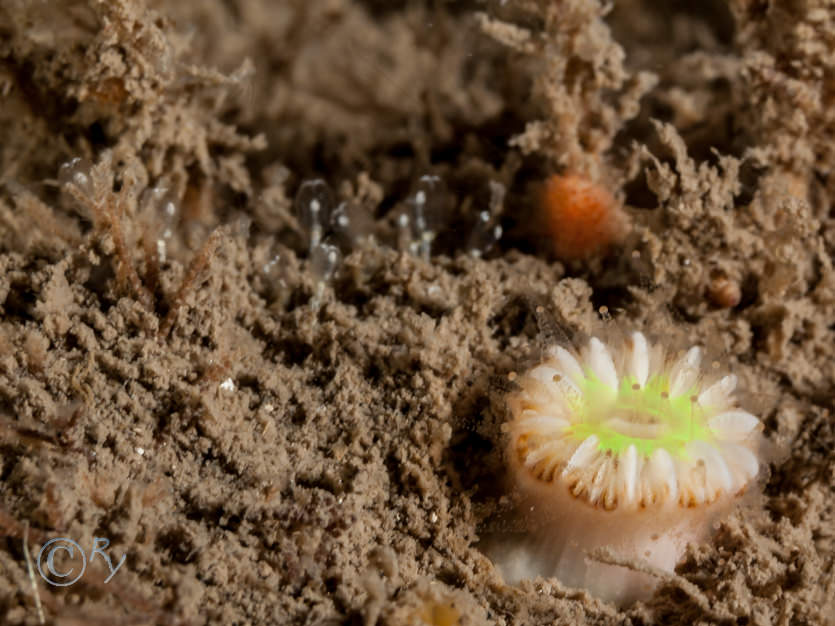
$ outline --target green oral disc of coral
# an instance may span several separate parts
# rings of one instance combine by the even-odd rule
[[[599,438],[598,450],[618,455],[627,449],[629,445],[634,445],[638,453],[649,456],[657,449],[663,448],[674,458],[684,458],[686,445],[693,440],[712,442],[713,438],[705,419],[703,410],[695,399],[698,387],[693,387],[674,397],[670,397],[668,377],[661,375],[651,376],[644,387],[640,387],[634,377],[623,377],[617,390],[603,383],[588,371],[580,386],[582,402],[573,406],[575,421],[569,428],[571,434],[579,440],[584,440],[592,434]],[[621,425],[625,423],[634,426],[628,434]],[[634,434],[642,431],[641,435]]]

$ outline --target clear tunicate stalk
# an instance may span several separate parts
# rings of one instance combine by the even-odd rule
[[[397,246],[399,250],[403,251],[416,252],[412,244],[412,232],[409,214],[405,209],[402,209],[397,212],[396,217]]]
[[[334,209],[334,199],[330,188],[323,179],[313,179],[302,183],[296,195],[294,206],[296,215],[300,225],[304,230],[308,238],[309,249],[311,256],[314,250],[322,240],[326,226],[330,223],[331,215]]]
[[[412,232],[412,252],[428,260],[431,255],[432,243],[444,218],[445,200],[445,187],[440,177],[433,175],[424,175],[418,180],[414,194],[410,202],[411,213],[409,220]]]
[[[290,280],[289,279],[290,269],[294,264],[291,258],[292,252],[282,248],[274,251],[273,255],[263,266],[261,270],[265,281],[267,296],[273,303],[282,303],[286,301],[289,291]]]
[[[478,212],[468,243],[467,248],[472,256],[479,258],[488,252],[501,238],[503,230],[498,221],[503,208],[506,191],[504,185],[496,181],[490,181],[490,198],[488,209]]]
[[[81,157],[75,157],[60,166],[58,176],[59,183],[62,187],[69,184],[75,185],[83,195],[91,199],[94,197],[94,188],[91,176],[92,164],[89,160]]]
[[[167,181],[158,181],[156,185],[145,190],[140,197],[139,207],[140,213],[145,215],[158,227],[156,242],[157,256],[160,262],[164,262],[166,258],[168,241],[172,238],[175,226],[179,218],[179,210],[176,197]]]
[[[321,303],[325,288],[332,278],[335,271],[341,259],[341,254],[339,248],[328,240],[320,241],[311,251],[310,256],[310,270],[315,282],[315,290],[311,304],[314,309],[318,309]]]
[[[373,237],[374,225],[373,219],[365,208],[352,201],[342,201],[331,214],[331,229],[343,250],[349,251],[362,245]]]

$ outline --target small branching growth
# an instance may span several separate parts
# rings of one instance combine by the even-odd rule
[[[75,199],[93,225],[95,233],[101,238],[109,234],[115,259],[117,287],[122,292],[133,296],[150,311],[156,311],[155,295],[158,289],[161,265],[167,259],[167,248],[180,215],[175,196],[168,182],[162,181],[146,189],[139,198],[139,209],[142,232],[137,246],[141,248],[145,259],[145,273],[141,278],[130,252],[122,223],[128,201],[136,196],[137,181],[129,172],[121,178],[122,189],[115,192],[111,153],[105,152],[97,165],[93,166],[85,159],[75,158],[63,165],[59,174],[59,180],[63,189]],[[156,334],[160,338],[167,338],[187,297],[196,286],[217,250],[222,237],[229,232],[232,226],[222,226],[212,232],[187,267],[183,280],[171,299]]]
[[[172,300],[170,307],[159,328],[158,337],[163,338],[168,337],[175,322],[177,314],[182,307],[188,294],[195,288],[204,271],[208,266],[217,249],[224,234],[229,234],[230,226],[217,227],[206,240],[201,248],[191,261],[187,269],[182,282]]]
[[[63,165],[59,174],[59,180],[67,192],[83,207],[87,209],[97,235],[102,238],[109,233],[113,243],[113,250],[116,260],[116,278],[118,288],[124,293],[132,295],[150,310],[153,306],[153,297],[141,281],[126,244],[122,223],[127,197],[135,184],[134,180],[124,181],[124,188],[119,192],[114,191],[112,156],[111,152],[105,152],[97,165],[92,166],[83,159],[76,158]]]
[[[42,432],[36,429],[24,427],[4,416],[0,415],[0,442],[18,443],[26,446],[39,447],[45,444],[55,446],[59,443],[57,437],[51,434]]]

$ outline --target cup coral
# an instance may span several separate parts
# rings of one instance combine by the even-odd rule
[[[643,559],[654,566],[671,572],[688,542],[704,537],[715,514],[729,507],[759,474],[758,449],[760,422],[754,415],[737,407],[734,397],[737,380],[733,374],[718,377],[701,369],[702,350],[695,346],[678,358],[669,358],[662,346],[651,346],[642,332],[634,332],[612,350],[594,336],[578,354],[558,345],[550,350],[547,360],[519,378],[520,390],[510,401],[512,420],[505,426],[509,436],[508,456],[515,484],[530,500],[543,526],[536,573],[558,576],[567,585],[587,587],[602,597],[622,602],[646,595],[653,588],[651,577],[619,567],[586,561],[586,553],[606,546],[623,555]]]

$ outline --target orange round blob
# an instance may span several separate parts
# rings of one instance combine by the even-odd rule
[[[602,186],[576,174],[551,175],[545,183],[541,201],[541,211],[543,226],[557,256],[564,260],[575,260],[587,258],[603,251],[611,245],[621,240],[627,231],[627,217],[611,193]]]

